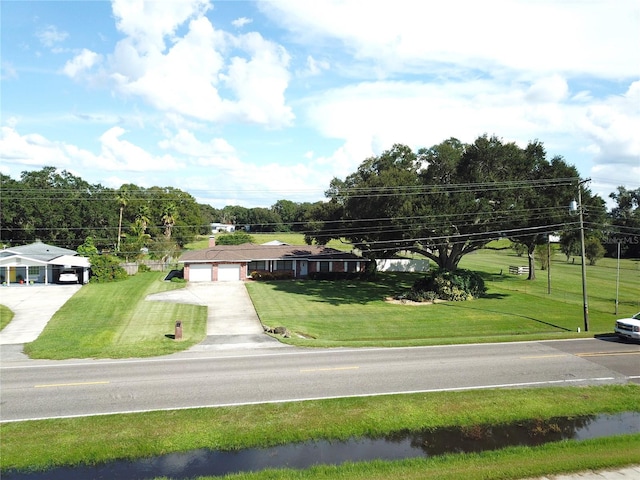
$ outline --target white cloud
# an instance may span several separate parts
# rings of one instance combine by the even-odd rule
[[[595,153],[593,160],[596,167],[609,164],[639,168],[640,164],[640,115],[640,80],[631,84],[625,95],[619,96],[611,96],[603,100],[598,101],[589,106],[580,122],[581,128],[592,143],[588,146],[589,150]]]
[[[635,0],[619,0],[613,4],[608,0],[582,2],[547,0],[490,0],[483,2],[472,0],[455,0],[444,2],[417,2],[413,0],[398,0],[392,4],[387,1],[373,0],[364,4],[359,0],[327,0],[320,2],[300,2],[296,0],[280,0],[276,2],[260,2],[259,6],[272,20],[289,29],[300,43],[311,45],[332,41],[337,42],[357,59],[374,61],[379,73],[386,74],[411,70],[417,66],[430,66],[432,74],[455,65],[457,69],[484,69],[496,73],[505,69],[527,72],[571,72],[615,79],[637,76],[640,66],[640,34],[637,23],[640,10]]]
[[[112,170],[145,171],[162,170],[175,170],[182,166],[179,162],[169,155],[157,156],[153,155],[143,148],[128,141],[119,138],[126,133],[124,129],[120,127],[113,127],[108,130],[100,137],[101,147],[101,152],[97,160],[97,167]]]
[[[172,43],[175,39],[175,33],[179,26],[191,19],[198,18],[211,8],[209,0],[154,1],[112,0],[112,8],[118,30],[125,34],[135,47],[142,55],[151,52],[163,52],[165,48],[165,37],[169,37]]]
[[[42,45],[49,48],[54,46],[55,44],[60,43],[67,39],[69,35],[68,33],[63,31],[59,31],[56,26],[52,25],[48,25],[48,26],[36,33],[36,35],[40,41]]]
[[[63,68],[63,73],[71,78],[75,78],[90,69],[101,61],[101,55],[98,54],[87,49],[82,49],[82,51],[71,60],[68,61]]]
[[[63,166],[71,163],[65,151],[65,145],[60,142],[53,142],[38,134],[33,134],[21,135],[11,126],[4,126],[0,128],[0,158],[2,162],[18,168],[52,165]]]
[[[253,20],[245,17],[241,17],[237,19],[232,21],[232,25],[237,28],[241,28],[248,24],[249,24],[253,22]]]
[[[484,133],[494,134],[523,146],[536,138],[544,142],[550,157],[578,151],[581,147],[588,153],[585,159],[570,154],[569,163],[591,159],[593,163],[579,166],[586,176],[592,167],[591,176],[602,178],[603,171],[620,184],[632,182],[640,164],[640,81],[632,83],[625,95],[596,100],[586,95],[572,96],[565,80],[556,74],[529,83],[519,82],[501,83],[490,80],[476,80],[437,83],[405,82],[365,82],[323,92],[304,103],[309,123],[313,125],[326,137],[342,140],[344,144],[334,152],[318,159],[340,178],[353,171],[365,157],[378,154],[397,143],[404,143],[413,148],[429,147],[453,136],[464,142],[471,142]],[[625,165],[624,169],[607,168],[609,164]]]
[[[322,60],[317,60],[309,54],[306,60],[306,64],[305,69],[299,72],[298,75],[302,77],[310,77],[319,75],[323,73],[323,71],[330,69],[330,65],[328,61]]]
[[[52,141],[38,134],[31,134],[21,135],[13,126],[3,126],[0,131],[0,159],[4,162],[10,163],[16,170],[24,166],[35,167],[41,167],[51,165],[61,168],[67,166],[81,167],[95,169],[126,171],[160,171],[175,170],[183,165],[170,155],[157,156],[153,155],[141,147],[120,138],[126,132],[120,127],[113,127],[106,131],[100,138],[100,151],[98,155],[69,143],[64,142]],[[16,171],[11,174],[20,173]]]
[[[128,36],[117,44],[111,59],[111,77],[116,83],[117,89],[126,95],[140,97],[156,109],[210,122],[247,122],[261,124],[273,128],[289,125],[293,119],[291,108],[285,105],[284,93],[289,83],[288,65],[289,57],[285,50],[256,33],[245,34],[237,37],[215,28],[204,14],[210,5],[205,1],[181,2],[150,2],[141,7],[117,0],[114,4],[114,14],[118,20],[117,27]],[[186,33],[180,35],[176,32],[187,20]],[[234,48],[234,57],[228,59],[227,55]]]
[[[254,123],[266,125],[275,128],[291,124],[294,117],[291,108],[285,105],[284,93],[287,87],[290,75],[287,69],[290,57],[284,48],[264,39],[259,33],[253,32],[236,38],[234,43],[250,55],[249,59],[236,56],[232,58],[226,74],[220,74],[227,87],[234,92],[237,100],[231,107],[232,112],[240,118]]]

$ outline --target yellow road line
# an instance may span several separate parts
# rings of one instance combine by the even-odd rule
[[[636,352],[631,351],[633,352],[605,352],[583,353],[579,353],[575,355],[581,357],[600,356],[608,356],[629,355],[636,355],[640,354],[640,351],[634,351]]]
[[[323,368],[305,369],[301,369],[300,372],[309,372],[326,371],[330,371],[351,370],[356,370],[360,368],[357,366],[349,366],[347,367],[341,367]]]
[[[531,356],[519,357],[522,359],[528,359],[547,358],[551,358],[566,357],[571,355],[565,354],[552,354],[548,355]]]
[[[59,387],[76,386],[97,385],[108,384],[111,382],[105,381],[97,381],[95,382],[81,382],[75,383],[55,384],[35,385],[34,388],[50,388]]]

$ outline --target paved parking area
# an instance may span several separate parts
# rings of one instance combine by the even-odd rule
[[[56,311],[65,303],[80,289],[82,285],[51,285],[16,285],[0,287],[0,304],[7,306],[14,312],[14,317],[7,327],[0,332],[0,345],[11,345],[28,343],[34,341],[40,334]]]

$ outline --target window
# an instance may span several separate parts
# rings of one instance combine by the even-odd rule
[[[319,271],[322,272],[329,272],[330,270],[329,268],[330,262],[322,261],[323,262],[319,262]]]
[[[28,269],[28,275],[31,277],[39,276],[40,272],[40,267],[38,266],[29,266]]]
[[[248,265],[248,270],[249,272],[256,271],[262,271],[266,270],[266,262],[264,261],[250,261]]]
[[[276,263],[276,270],[293,270],[293,261],[291,260],[278,260]]]

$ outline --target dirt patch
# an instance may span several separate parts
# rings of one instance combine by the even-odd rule
[[[386,297],[384,302],[393,304],[413,306],[427,306],[439,303],[445,302],[445,300],[437,299],[430,301],[418,302],[405,299],[399,300],[392,297]]]

